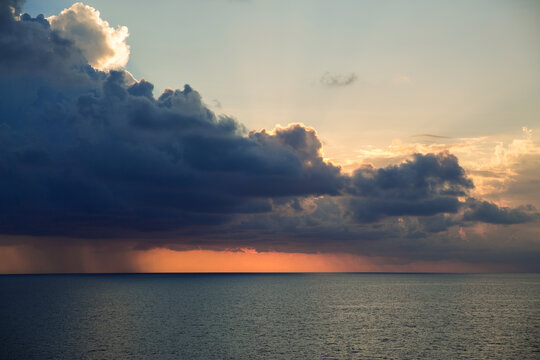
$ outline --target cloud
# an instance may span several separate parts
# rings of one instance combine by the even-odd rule
[[[137,81],[126,71],[102,72],[81,64],[76,42],[64,39],[59,31],[26,15],[21,20],[11,19],[7,39],[23,35],[25,41],[18,43],[20,59],[40,45],[55,49],[45,53],[47,63],[54,63],[61,53],[72,53],[71,63],[57,62],[58,71],[51,65],[47,72],[30,75],[18,61],[6,62],[4,68],[20,68],[20,73],[14,72],[0,80],[2,110],[4,114],[0,132],[2,157],[0,161],[2,211],[5,215],[0,222],[0,231],[13,234],[76,236],[125,236],[133,232],[164,231],[197,225],[221,224],[235,214],[271,211],[271,197],[337,194],[345,181],[340,168],[323,160],[320,152],[321,144],[314,130],[299,124],[270,131],[254,131],[247,134],[243,126],[231,118],[216,115],[203,104],[201,96],[187,84],[183,90],[166,89],[157,99],[152,96],[153,85],[144,79]],[[57,40],[35,44],[30,39],[50,39],[56,33]],[[91,11],[81,5],[71,7],[79,11]],[[73,17],[73,21],[82,21],[86,25],[86,18]],[[10,43],[1,45],[9,48]]]
[[[36,80],[30,76],[38,75],[52,79],[61,79],[65,82],[72,80],[78,81],[83,75],[79,72],[74,72],[70,69],[74,67],[82,68],[88,65],[80,50],[74,46],[71,41],[61,37],[56,31],[51,31],[49,23],[42,15],[35,18],[30,17],[27,13],[15,18],[14,8],[20,7],[16,1],[4,2],[0,4],[0,29],[2,36],[0,58],[0,73],[4,82],[16,75],[27,75],[29,82]],[[14,86],[24,87],[20,78]]]
[[[8,21],[15,16],[19,15],[21,11],[21,7],[24,2],[25,1],[19,0],[2,0],[0,11],[1,20],[3,24]]]
[[[538,215],[531,207],[502,207],[471,196],[473,182],[456,157],[444,147],[425,147],[426,152],[403,150],[397,163],[380,166],[365,164],[348,176],[337,164],[324,160],[321,140],[313,128],[297,123],[269,130],[249,131],[234,118],[217,115],[205,105],[200,94],[187,84],[183,89],[167,89],[156,98],[153,93],[154,85],[145,79],[137,80],[126,71],[113,69],[126,62],[129,51],[124,41],[127,32],[111,29],[93,8],[78,4],[50,19],[13,13],[16,3],[3,1],[0,5],[0,158],[0,233],[3,241],[26,236],[40,238],[45,243],[53,239],[68,239],[71,244],[81,241],[113,241],[119,244],[129,241],[140,250],[159,246],[180,249],[204,248],[217,250],[251,248],[262,251],[341,252],[424,260],[450,258],[466,261],[480,261],[468,252],[457,230],[467,233],[467,239],[498,258],[503,251],[495,251],[470,229],[480,223],[507,228],[531,225]],[[515,242],[515,259],[525,256],[529,245]],[[339,86],[355,82],[356,74],[327,83]]]
[[[331,74],[327,71],[320,79],[321,84],[326,87],[343,87],[351,85],[357,81],[357,76],[355,73],[343,74]]]
[[[130,48],[125,41],[129,35],[127,27],[121,25],[115,29],[109,26],[108,22],[101,19],[99,11],[89,6],[79,3],[74,3],[71,8],[63,10],[58,16],[52,16],[47,19],[52,30],[57,32],[63,38],[72,41],[76,47],[80,49],[90,65],[99,70],[106,70],[122,68],[127,64],[130,52]]]
[[[350,203],[355,218],[359,221],[371,222],[379,220],[383,216],[396,216],[413,215],[422,216],[435,215],[441,213],[456,213],[460,206],[459,197],[465,195],[469,189],[473,188],[473,183],[465,175],[463,168],[459,165],[456,157],[446,152],[436,154],[414,154],[413,160],[407,161],[397,166],[390,166],[378,169],[368,166],[356,170],[352,178],[352,186],[349,191],[355,196],[351,198]]]
[[[8,213],[0,225],[0,230],[9,233],[29,233],[39,235],[115,236],[130,231],[162,231],[195,224],[215,224],[225,221],[231,214],[248,212],[271,211],[269,197],[337,194],[344,181],[339,168],[323,160],[320,153],[321,144],[313,130],[297,124],[270,132],[252,132],[245,136],[243,127],[230,118],[216,116],[203,105],[200,95],[187,85],[183,90],[167,90],[157,99],[148,96],[151,86],[143,80],[131,84],[133,80],[127,73],[111,71],[100,86],[72,100],[76,105],[45,116],[53,116],[56,120],[46,125],[46,131],[35,132],[44,114],[41,104],[32,106],[22,129],[19,118],[4,123],[4,137],[19,140],[5,143],[2,150],[4,156],[1,164],[3,209]]]
[[[464,219],[468,221],[479,221],[494,224],[520,224],[530,222],[538,218],[538,214],[533,206],[523,206],[516,208],[500,207],[493,203],[471,199],[470,198],[467,202],[468,208],[464,215]]]

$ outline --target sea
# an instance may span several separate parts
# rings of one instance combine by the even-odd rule
[[[88,275],[0,275],[0,359],[382,359],[540,359],[540,274],[353,274],[110,274]]]

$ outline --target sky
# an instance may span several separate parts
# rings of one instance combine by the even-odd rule
[[[540,4],[535,1],[457,1],[449,3],[426,1],[272,1],[244,0],[162,1],[88,1],[84,3],[0,0],[0,17],[0,245],[0,272],[289,271],[418,271],[451,272],[540,271],[540,78]]]

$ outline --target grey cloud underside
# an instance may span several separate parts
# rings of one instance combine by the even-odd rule
[[[314,130],[298,124],[271,131],[248,131],[233,118],[215,115],[203,102],[199,93],[187,85],[181,90],[166,90],[156,99],[153,95],[153,85],[144,79],[137,81],[124,71],[100,72],[89,66],[80,50],[49,27],[46,18],[24,15],[15,20],[9,7],[15,3],[2,0],[0,10],[0,234],[12,234],[77,238],[135,238],[141,248],[171,244],[180,246],[209,248],[254,247],[262,250],[351,252],[377,255],[433,257],[456,228],[481,222],[506,225],[530,222],[538,219],[535,210],[529,207],[510,209],[467,197],[473,185],[455,156],[448,153],[415,155],[405,163],[384,168],[362,167],[350,175],[343,174],[339,167],[321,158],[321,142]]]

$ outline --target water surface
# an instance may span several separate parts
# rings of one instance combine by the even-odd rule
[[[20,275],[0,276],[0,359],[321,359],[417,359],[540,359],[540,275],[318,274],[138,274],[134,275]]]

